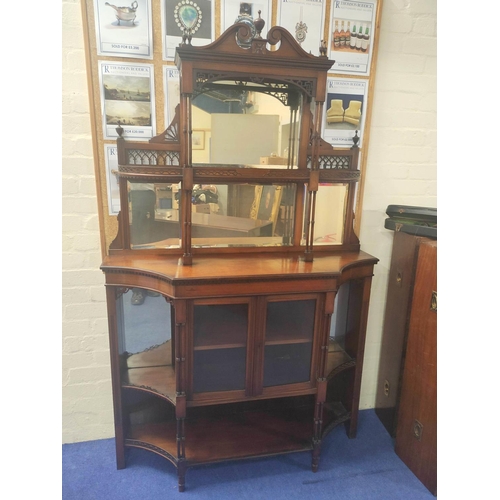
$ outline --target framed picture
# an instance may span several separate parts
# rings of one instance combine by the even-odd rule
[[[201,150],[205,149],[205,132],[202,130],[193,130],[192,135],[192,149],[195,150]]]
[[[255,193],[250,215],[250,218],[265,221],[273,221],[273,235],[276,227],[278,213],[281,201],[282,193],[282,186],[270,185],[257,185],[255,188]]]

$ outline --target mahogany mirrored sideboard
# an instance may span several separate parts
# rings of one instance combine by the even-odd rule
[[[336,426],[344,423],[349,438],[356,435],[364,346],[372,276],[376,258],[362,251],[353,225],[356,184],[359,180],[357,134],[353,134],[352,148],[334,149],[320,137],[327,73],[333,64],[323,47],[318,57],[305,52],[285,28],[273,27],[263,39],[260,18],[253,27],[241,22],[231,26],[212,45],[193,47],[187,35],[176,51],[176,64],[180,73],[180,101],[173,120],[163,133],[146,142],[127,140],[125,123],[118,126],[118,172],[121,207],[118,232],[101,267],[105,275],[109,324],[117,465],[120,469],[126,467],[126,450],[135,446],[163,456],[177,468],[179,490],[184,491],[186,470],[198,464],[311,450],[313,472],[318,469],[322,438]]]

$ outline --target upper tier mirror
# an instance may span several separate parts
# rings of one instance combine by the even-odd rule
[[[193,164],[205,164],[225,166],[292,168],[297,168],[302,97],[298,91],[285,88],[270,92],[266,86],[257,84],[228,82],[223,81],[210,84],[203,92],[195,96],[192,101],[192,152]]]

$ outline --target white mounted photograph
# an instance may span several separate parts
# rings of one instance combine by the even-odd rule
[[[369,0],[361,2],[355,1],[334,0],[332,4],[329,35],[330,45],[330,58],[336,61],[331,70],[331,72],[369,76],[370,68],[373,52],[372,43],[376,21],[377,0]]]
[[[103,133],[104,139],[114,139],[119,136],[116,128],[120,125],[123,129],[123,137],[139,139],[151,139],[155,134],[155,114],[154,110],[155,104],[153,78],[153,65],[144,64],[118,63],[103,61],[99,61],[99,70],[101,97],[101,105],[103,120]]]
[[[112,4],[113,0],[109,2],[104,0],[94,0],[97,54],[103,56],[153,59],[152,19],[151,10],[151,0],[126,0],[127,4]]]

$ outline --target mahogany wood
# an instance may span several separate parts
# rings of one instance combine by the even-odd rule
[[[174,339],[142,353],[127,357],[124,367],[113,375],[123,389],[139,391],[151,398],[161,398],[175,407],[176,419],[164,423],[170,432],[166,438],[162,426],[145,424],[150,436],[153,428],[160,433],[158,438],[145,436],[133,422],[127,426],[130,431],[120,431],[120,418],[129,418],[130,412],[121,402],[119,389],[114,389],[117,414],[117,432],[127,432],[123,446],[139,446],[161,454],[175,463],[179,470],[179,481],[184,482],[183,471],[193,463],[309,449],[313,450],[312,469],[318,469],[322,437],[339,423],[347,422],[349,437],[355,435],[369,290],[375,258],[361,252],[322,255],[309,262],[287,256],[263,255],[253,257],[233,255],[225,259],[205,256],[198,258],[192,266],[182,266],[176,259],[145,256],[139,251],[106,257],[103,267],[112,303],[116,303],[115,294],[124,287],[142,287],[165,294],[174,307]],[[279,412],[270,414],[260,412],[248,420],[248,426],[256,426],[256,439],[244,438],[238,446],[234,440],[241,431],[245,437],[249,435],[247,424],[238,431],[229,414],[210,421],[201,420],[205,426],[212,422],[215,427],[208,433],[220,440],[218,425],[231,428],[231,446],[225,445],[214,455],[207,443],[203,445],[191,440],[197,427],[189,419],[189,409],[224,403],[242,403],[248,400],[265,402],[277,398],[309,395],[317,400],[308,409],[310,421],[293,413],[286,418],[298,419],[303,424],[290,424]],[[245,387],[240,390],[198,393],[193,388],[193,357],[197,349],[217,351],[231,349],[236,346],[246,348]],[[311,353],[309,381],[267,387],[263,386],[264,349],[274,346],[310,345]],[[298,301],[315,301],[315,306],[311,311],[310,333],[282,325],[282,330],[273,322],[270,336],[266,337],[266,311],[269,304]],[[220,331],[212,331],[221,310],[215,309],[205,326],[196,319],[195,307],[248,305],[246,338],[240,326],[222,321]],[[345,336],[345,350],[338,341],[327,341],[335,294],[343,282],[348,289]],[[339,399],[332,399],[325,390],[325,383],[336,385],[337,376],[348,373],[347,392]],[[284,439],[262,443],[259,437],[259,425],[280,427]],[[195,324],[209,335],[195,338]],[[114,319],[109,327],[114,339],[116,328]],[[174,367],[171,356],[171,342],[175,344]],[[245,442],[250,441],[257,451]]]
[[[286,30],[274,26],[265,38],[253,38],[247,51],[235,41],[249,30],[242,23],[229,28],[219,39],[206,47],[192,47],[186,38],[176,51],[176,62],[180,71],[180,103],[170,127],[147,143],[117,139],[121,204],[118,234],[102,264],[107,290],[118,468],[125,467],[125,447],[139,447],[163,456],[177,468],[179,491],[184,491],[186,470],[194,464],[312,450],[311,470],[318,470],[323,437],[336,426],[345,422],[349,437],[355,437],[371,280],[377,259],[363,252],[353,229],[354,192],[359,178],[357,146],[335,150],[320,137],[327,73],[335,61],[307,54]],[[240,165],[193,165],[191,100],[212,87],[216,82],[264,91],[289,103],[291,124],[302,102],[302,113],[292,134],[298,133],[298,151],[291,139],[288,161],[296,153],[297,169]],[[245,183],[253,185],[292,185],[295,189],[295,213],[288,205],[282,207],[293,226],[280,246],[200,248],[198,237],[209,245],[221,230],[233,231],[225,236],[249,242],[273,223],[216,215],[193,213],[191,197],[194,184],[226,184],[237,189]],[[180,182],[181,195],[177,226],[181,235],[162,234],[156,245],[177,244],[177,248],[131,248],[127,182]],[[171,305],[171,340],[133,355],[120,351],[123,319],[126,313],[120,295],[124,290],[137,287],[162,294]],[[348,193],[342,245],[314,247],[316,194],[320,183],[346,183]],[[337,293],[338,297],[335,339],[329,337]]]
[[[396,453],[433,494],[437,495],[437,241],[424,241],[420,246],[415,281],[402,386],[397,425],[395,449]]]

